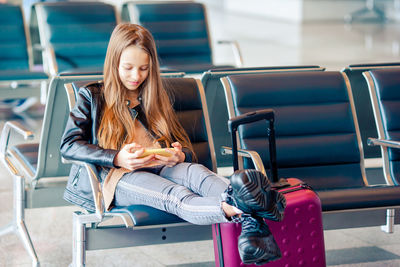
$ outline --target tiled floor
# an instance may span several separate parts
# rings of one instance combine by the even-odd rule
[[[346,25],[340,22],[322,23],[309,23],[301,25],[271,21],[258,17],[241,16],[226,12],[214,4],[209,6],[209,16],[211,31],[214,42],[220,39],[234,39],[238,41],[242,50],[245,66],[269,66],[310,64],[323,66],[330,70],[340,70],[350,64],[380,62],[400,62],[400,24],[391,22],[384,24],[375,23]],[[378,227],[368,228],[325,231],[325,238],[327,262],[329,266],[400,266],[400,227],[396,227],[394,234],[384,234]],[[214,266],[214,258],[212,241],[205,241],[170,245],[141,247],[87,252],[87,266]],[[39,257],[43,266],[67,266],[71,261],[72,211],[77,209],[73,207],[54,208],[26,210],[26,221]],[[21,243],[15,235],[0,236],[0,266],[30,266],[30,260]],[[4,225],[12,218],[12,181],[2,166],[0,168],[0,226]],[[227,62],[232,57],[226,48],[219,47],[214,50],[216,62]],[[13,116],[6,110],[0,110],[0,127]],[[41,118],[34,115],[30,120],[24,120],[37,130]]]

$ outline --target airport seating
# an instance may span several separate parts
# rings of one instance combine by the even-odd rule
[[[189,74],[197,73],[201,73],[209,69],[216,67],[213,61],[212,46],[208,25],[206,10],[204,4],[191,1],[131,1],[123,4],[121,14],[122,20],[142,25],[152,33],[156,43],[161,67],[185,72]],[[224,40],[217,43],[232,45],[235,61],[235,67],[240,67],[242,64],[241,54],[237,43]],[[230,67],[228,66],[219,66],[222,67]]]
[[[101,188],[96,172],[96,167],[90,164],[74,162],[78,164],[83,164],[90,175],[92,189],[96,210],[86,212],[75,212],[73,216],[73,257],[72,266],[84,266],[86,251],[99,249],[156,244],[165,244],[179,242],[206,240],[212,239],[211,225],[204,226],[189,224],[176,216],[146,206],[136,205],[128,207],[114,207],[109,213],[104,210]],[[174,107],[181,123],[187,132],[193,144],[198,161],[212,170],[216,171],[215,155],[210,128],[204,92],[200,81],[192,78],[163,77],[163,81],[168,91],[172,93],[174,101]],[[67,86],[71,102],[70,107],[74,106],[74,94],[82,83],[73,83]],[[106,221],[110,218],[120,218],[124,222],[118,221],[108,225]],[[98,79],[88,77],[88,80],[98,80]]]
[[[400,171],[400,150],[397,149],[400,148],[400,127],[399,123],[400,113],[400,68],[372,70],[363,73],[366,79],[370,91],[371,101],[373,105],[374,114],[377,127],[378,138],[370,138],[369,143],[380,147],[382,155],[384,176],[388,184],[399,185]]]
[[[119,18],[114,6],[102,2],[86,1],[79,1],[73,2],[67,1],[65,2],[40,2],[33,5],[31,17],[31,28],[32,38],[35,42],[34,47],[42,51],[43,69],[50,75],[56,75],[62,72],[71,72],[75,73],[90,72],[102,72],[105,57],[109,39],[114,28],[118,24]]]
[[[362,73],[369,70],[392,68],[400,68],[400,63],[391,63],[360,64],[353,64],[346,67],[342,70],[348,77],[350,81],[353,96],[358,120],[361,133],[362,142],[364,149],[364,155],[365,159],[380,158],[381,156],[379,147],[368,146],[367,141],[369,137],[377,138],[378,134],[377,134],[375,122],[371,103],[368,91],[368,87],[366,81],[363,76]]]
[[[226,93],[230,118],[260,109],[270,108],[275,111],[275,124],[279,177],[297,177],[308,183],[318,194],[321,200],[323,215],[324,229],[335,229],[379,225],[384,225],[387,218],[389,223],[383,230],[393,232],[392,209],[400,206],[400,187],[386,184],[380,185],[370,185],[366,179],[360,135],[352,95],[346,74],[338,72],[297,72],[293,73],[261,74],[228,76],[222,79]],[[258,152],[259,159],[252,154],[254,161],[244,158],[243,168],[259,168],[262,172],[265,165],[268,170],[269,163],[267,135],[267,128],[264,121],[239,128],[238,137],[241,150]]]
[[[30,97],[40,97],[42,92],[45,97],[48,77],[44,72],[36,72],[32,71],[33,66],[31,59],[31,46],[29,36],[27,33],[21,7],[19,5],[5,4],[0,4],[0,93],[0,100],[25,98]]]
[[[372,146],[380,146],[382,157],[383,172],[386,183],[394,185],[399,185],[398,179],[399,175],[399,169],[398,164],[399,160],[399,151],[395,148],[400,148],[397,120],[397,113],[400,105],[398,90],[400,87],[400,68],[393,66],[395,68],[385,68],[367,71],[363,73],[368,85],[370,95],[374,113],[375,120],[375,124],[377,128],[378,138],[368,138],[368,144]],[[388,224],[394,224],[395,216],[395,212],[393,209],[388,211]]]
[[[247,74],[268,73],[287,72],[308,71],[323,71],[324,69],[319,66],[311,65],[305,65],[303,66],[287,66],[265,67],[239,68],[217,68],[208,70],[202,74],[201,79],[205,91],[212,132],[213,135],[218,167],[225,167],[232,166],[232,160],[231,155],[223,155],[219,152],[222,146],[231,146],[232,144],[231,138],[228,132],[227,123],[229,118],[225,102],[225,96],[222,84],[220,79],[229,75],[240,75]]]
[[[39,261],[25,224],[24,214],[26,208],[38,208],[71,205],[62,198],[70,168],[70,164],[66,164],[62,163],[59,147],[61,142],[61,137],[64,131],[65,124],[69,116],[69,110],[66,91],[64,89],[64,84],[72,77],[64,76],[51,79],[44,115],[41,133],[39,138],[35,138],[33,132],[27,129],[20,123],[16,121],[10,121],[6,122],[1,133],[0,142],[0,156],[1,162],[9,172],[13,178],[13,183],[14,201],[12,222],[0,230],[0,236],[5,234],[14,232],[19,236],[31,258],[34,266],[39,265]],[[72,76],[73,80],[87,79],[86,76]]]
[[[344,18],[345,22],[350,23],[360,20],[359,21],[371,19],[371,15],[373,16],[372,18],[384,22],[387,18],[384,9],[381,8],[377,6],[376,2],[378,1],[374,0],[366,0],[365,3],[365,7],[362,8],[354,11],[348,14],[346,14]]]

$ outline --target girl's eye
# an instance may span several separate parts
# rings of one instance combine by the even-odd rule
[[[142,72],[143,71],[147,71],[148,69],[147,65],[146,67],[141,67]]]
[[[132,68],[133,67],[126,66],[122,67],[126,70],[131,70]]]

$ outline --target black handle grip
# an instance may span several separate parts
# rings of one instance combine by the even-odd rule
[[[264,110],[259,110],[251,112],[246,113],[228,120],[228,124],[229,132],[236,131],[239,125],[255,122],[263,119],[271,121],[275,120],[274,119],[274,111],[271,109],[262,109]]]
[[[275,138],[274,119],[275,117],[273,109],[264,109],[262,110],[258,110],[253,112],[249,112],[233,118],[228,121],[228,127],[232,137],[232,142],[233,166],[235,171],[238,170],[238,158],[237,145],[236,134],[237,130],[240,125],[255,122],[261,120],[265,120],[269,121],[268,135],[269,141],[269,147],[271,168],[271,172],[272,176],[271,178],[272,182],[278,182],[278,178],[276,158],[276,147]]]

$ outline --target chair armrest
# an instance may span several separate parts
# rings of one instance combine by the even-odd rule
[[[8,149],[9,139],[10,139],[11,131],[12,131],[19,134],[23,136],[24,140],[31,140],[34,138],[34,134],[23,126],[20,122],[16,121],[7,121],[5,124],[1,133],[0,140],[0,157],[3,161],[5,160],[5,156]]]
[[[239,45],[237,41],[229,40],[220,40],[216,43],[221,44],[229,44],[231,47],[234,55],[235,61],[236,68],[237,67],[242,67],[243,65],[243,60],[241,52]]]
[[[85,167],[86,171],[87,171],[90,182],[91,187],[94,201],[95,205],[95,220],[97,221],[89,221],[92,222],[100,222],[103,220],[105,208],[104,207],[104,200],[102,192],[101,185],[99,181],[99,175],[96,168],[93,164],[85,163],[87,162],[77,161],[67,160],[64,158],[62,158],[62,162],[65,163],[72,163],[80,165],[84,167]]]
[[[256,169],[266,175],[266,172],[262,161],[260,156],[259,155],[256,151],[242,149],[238,149],[238,156],[244,157],[251,158],[254,165]],[[224,146],[222,146],[221,149],[221,154],[223,155],[227,155],[232,154],[232,148]]]
[[[44,49],[42,53],[44,53],[47,59],[43,61],[43,64],[45,72],[50,76],[54,76],[58,74],[58,67],[56,59],[56,55],[53,47],[51,46],[53,45],[49,45],[45,47],[42,48]]]
[[[372,138],[368,138],[367,143],[370,146],[374,146],[378,145],[383,146],[394,148],[400,148],[400,143],[399,141],[395,141],[382,139]]]
[[[44,46],[43,46],[39,44],[34,44],[32,47],[33,50],[36,51],[41,51],[41,52],[45,50]]]

